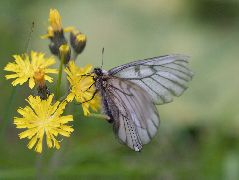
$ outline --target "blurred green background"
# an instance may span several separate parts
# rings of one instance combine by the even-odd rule
[[[239,75],[239,2],[235,0],[123,0],[96,0],[40,1],[24,0],[18,1],[6,0],[0,2],[0,59],[1,73],[0,82],[1,86],[0,125],[1,134],[0,145],[0,179],[74,179],[79,178],[154,179],[219,179],[234,180],[239,179],[239,112],[238,105],[239,83],[238,79]],[[33,151],[26,149],[27,141],[19,139],[17,135],[20,131],[13,125],[13,118],[16,114],[16,108],[26,106],[25,98],[31,93],[26,86],[17,87],[13,103],[9,103],[13,89],[8,81],[3,78],[6,73],[2,70],[8,61],[12,60],[12,54],[21,54],[26,50],[26,46],[32,21],[36,24],[30,40],[29,49],[46,52],[49,56],[48,40],[41,40],[40,35],[45,34],[48,24],[49,8],[57,8],[62,16],[63,26],[74,25],[87,35],[88,40],[85,52],[78,58],[80,66],[89,63],[99,67],[101,63],[101,48],[105,47],[104,62],[104,68],[109,69],[115,66],[135,60],[167,54],[176,53],[190,55],[190,66],[195,74],[193,81],[189,84],[189,89],[179,98],[175,98],[174,102],[158,107],[161,118],[161,125],[158,133],[151,143],[144,146],[143,152],[137,153],[118,143],[112,132],[112,126],[101,119],[87,117],[83,117],[80,107],[75,109],[74,124],[75,130],[70,138],[64,138],[60,151],[47,150],[40,156]]]

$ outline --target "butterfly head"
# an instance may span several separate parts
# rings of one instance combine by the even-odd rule
[[[93,72],[98,76],[103,76],[103,72],[101,68],[94,68]]]
[[[93,72],[98,76],[100,76],[107,75],[109,73],[107,71],[100,68],[94,68]]]

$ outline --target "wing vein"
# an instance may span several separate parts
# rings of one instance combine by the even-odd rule
[[[181,88],[186,89],[187,87],[183,85],[178,82],[173,80],[174,79],[170,79],[161,75],[156,73],[155,75],[156,75],[163,78],[168,80],[176,84],[181,87]]]
[[[164,101],[166,101],[166,99],[162,96],[159,94],[154,90],[146,83],[142,80],[144,79],[140,79],[140,80],[147,88],[158,96]]]
[[[175,95],[175,94],[172,90],[165,86],[160,82],[158,80],[151,76],[150,79],[151,79],[162,86],[165,90],[166,88],[166,91],[170,92],[171,94]]]

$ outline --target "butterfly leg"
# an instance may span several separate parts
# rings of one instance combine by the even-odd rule
[[[111,118],[107,115],[103,114],[98,114],[92,113],[88,116],[93,117],[95,117],[101,119],[109,121],[110,119]]]
[[[93,94],[91,98],[87,100],[80,103],[75,103],[76,105],[80,105],[87,102],[91,101],[93,98],[94,100],[94,98],[98,91],[96,90]]]

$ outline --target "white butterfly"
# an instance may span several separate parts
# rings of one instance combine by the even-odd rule
[[[159,125],[159,116],[155,104],[162,104],[170,102],[173,100],[173,96],[180,96],[187,88],[187,84],[192,78],[193,74],[187,66],[188,62],[188,57],[183,55],[166,55],[148,59],[136,61],[116,67],[108,71],[103,70],[100,68],[95,68],[93,72],[95,75],[95,81],[96,93],[99,92],[102,98],[102,105],[104,112],[109,118],[109,122],[113,123],[114,132],[121,142],[125,144],[132,149],[139,152],[142,149],[143,145],[149,143],[156,133]]]

